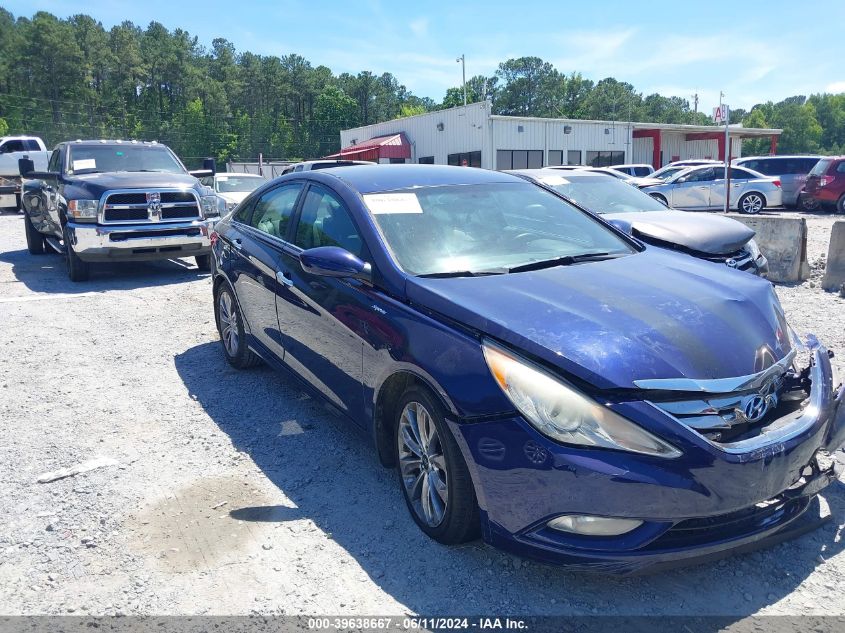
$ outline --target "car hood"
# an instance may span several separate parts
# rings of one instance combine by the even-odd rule
[[[251,192],[219,192],[215,195],[217,195],[225,200],[230,203],[239,203],[245,199]]]
[[[720,255],[735,252],[755,236],[755,231],[735,220],[726,217],[673,210],[659,211],[602,214],[603,218],[626,230],[632,229],[632,234],[682,246],[688,249],[703,253]]]
[[[756,373],[784,357],[791,350],[786,321],[771,284],[757,277],[651,246],[641,253],[612,260],[578,264],[522,273],[465,278],[408,278],[405,292],[411,302],[478,331],[600,388],[634,388],[635,380],[677,378],[706,379],[737,377]]]
[[[123,189],[181,188],[195,188],[199,187],[199,181],[193,176],[185,174],[154,172],[111,172],[95,174],[81,174],[68,177],[73,185],[95,195],[98,199],[106,190]]]

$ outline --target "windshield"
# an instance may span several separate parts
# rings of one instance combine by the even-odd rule
[[[809,173],[809,175],[819,176],[824,175],[828,168],[831,162],[831,159],[820,159]]]
[[[185,174],[185,170],[169,149],[163,146],[119,145],[102,144],[104,145],[82,145],[69,147],[68,168],[68,173],[135,172],[152,171]]]
[[[501,272],[527,264],[552,259],[597,254],[621,255],[635,252],[627,242],[593,218],[554,195],[532,184],[526,182],[479,185],[438,186],[364,195],[364,200],[398,264],[408,273],[416,275],[431,275],[466,272],[470,273]]]
[[[215,190],[220,193],[246,192],[250,192],[256,189],[267,181],[263,178],[259,177],[239,176],[221,176],[215,177]]]
[[[665,180],[676,174],[688,168],[685,166],[674,166],[672,167],[665,167],[652,173],[648,178],[655,178]]]
[[[617,213],[651,211],[667,211],[665,206],[644,192],[621,181],[611,178],[578,176],[573,174],[565,176],[552,175],[539,177],[538,180],[591,211],[602,214],[607,213]]]

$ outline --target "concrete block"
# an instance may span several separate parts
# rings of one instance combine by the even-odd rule
[[[824,290],[834,291],[839,290],[843,283],[845,285],[845,221],[836,221],[833,225],[831,232],[831,238],[826,263],[825,274],[822,281],[822,286]]]
[[[807,228],[805,218],[789,218],[774,216],[751,216],[739,214],[729,214],[729,217],[741,222],[756,232],[755,238],[763,254],[767,257],[769,265],[768,277],[771,281],[781,283],[791,283],[803,281],[810,277],[810,269],[807,257]]]

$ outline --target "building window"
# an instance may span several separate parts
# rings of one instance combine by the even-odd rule
[[[403,164],[406,162],[404,158],[390,158],[389,161],[390,164]]]
[[[543,167],[543,150],[497,150],[497,170],[518,169],[538,169]]]
[[[458,166],[481,167],[481,151],[475,151],[471,152],[468,152],[449,154],[447,161],[449,165]]]
[[[549,150],[548,155],[548,166],[559,166],[563,164],[563,150]]]
[[[587,165],[594,167],[602,167],[621,164],[624,164],[625,160],[625,151],[587,151],[586,156]]]
[[[567,165],[582,165],[581,158],[581,150],[569,150],[567,153]]]
[[[418,160],[418,164],[433,164],[435,163],[434,158],[434,156],[428,156],[424,157],[420,157]]]

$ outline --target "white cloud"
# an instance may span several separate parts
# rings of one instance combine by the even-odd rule
[[[828,84],[824,90],[829,93],[845,93],[845,81],[839,81]]]
[[[426,18],[420,18],[413,21],[409,24],[409,27],[414,34],[418,37],[422,37],[428,35],[429,20]]]

